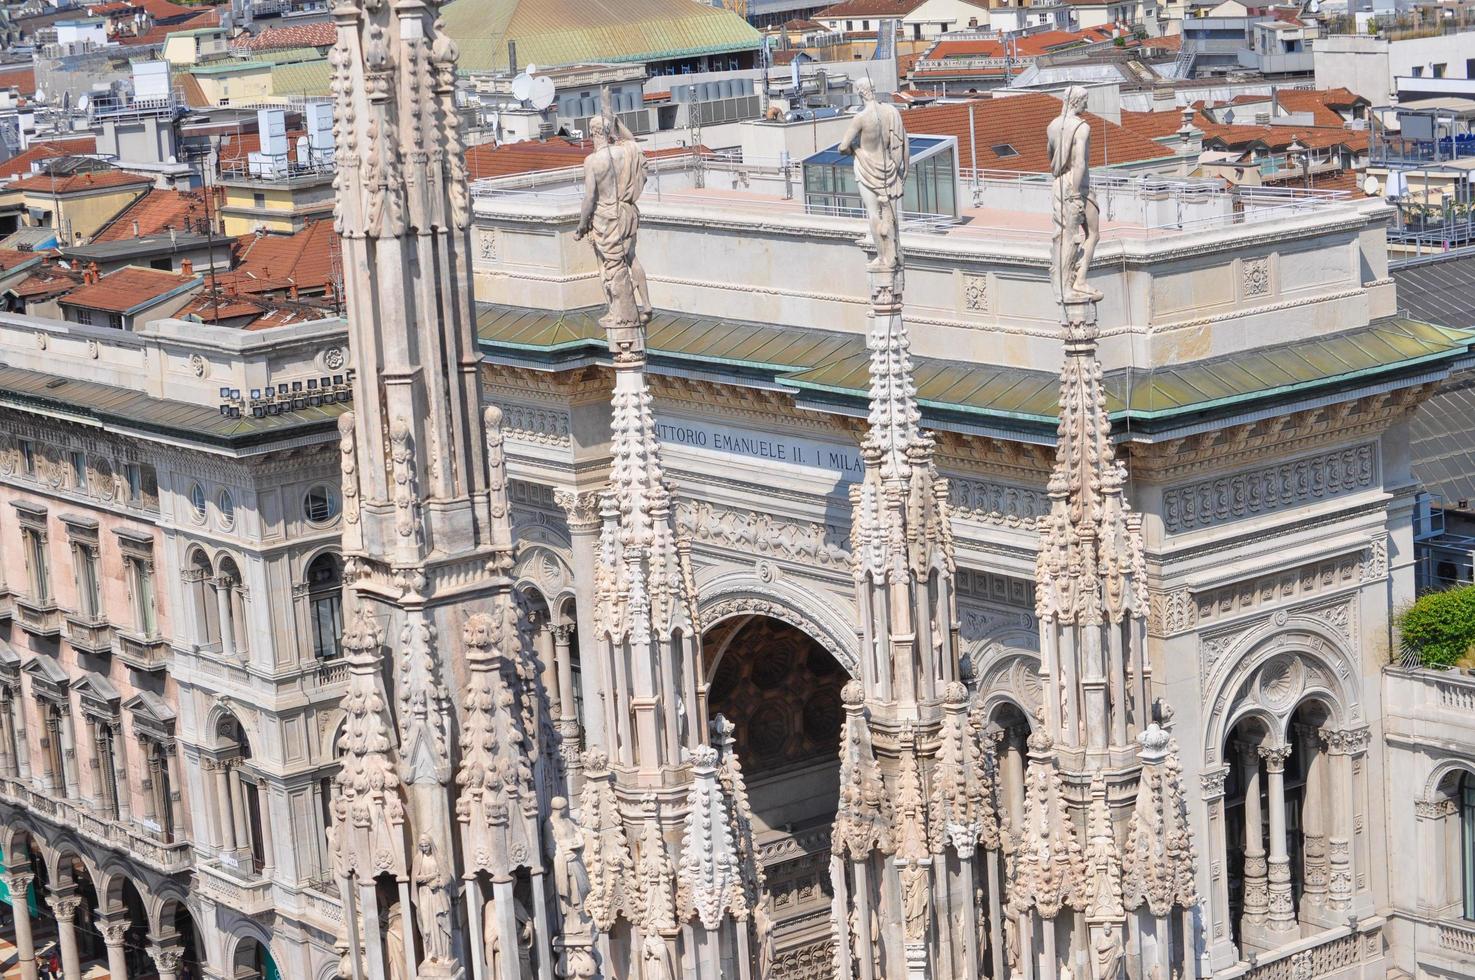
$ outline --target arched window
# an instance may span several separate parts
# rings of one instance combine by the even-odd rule
[[[219,606],[216,600],[214,586],[214,569],[208,557],[202,551],[195,551],[191,559],[188,577],[194,607],[197,642],[204,646],[219,644],[221,640]]]
[[[308,566],[307,579],[312,645],[314,654],[319,660],[339,658],[342,654],[341,639],[343,631],[342,580],[342,560],[335,553],[323,553]]]
[[[217,831],[222,850],[228,853],[238,866],[259,874],[265,867],[267,858],[257,775],[244,771],[253,755],[243,730],[235,717],[228,715],[220,719],[216,729],[217,757],[214,765],[220,822]]]
[[[228,654],[246,654],[248,650],[248,636],[246,625],[244,585],[240,571],[231,558],[220,558],[215,586],[220,613],[220,634],[224,652]]]
[[[1475,920],[1475,774],[1464,772],[1459,779],[1456,803],[1459,815],[1462,852],[1462,907],[1463,917],[1468,920]]]

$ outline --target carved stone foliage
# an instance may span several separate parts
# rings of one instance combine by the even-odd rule
[[[562,410],[502,401],[498,400],[495,404],[503,410],[502,429],[505,436],[515,441],[535,443],[539,445],[567,447],[572,444],[570,429],[571,421],[569,414]]]
[[[0,435],[0,475],[31,479],[51,489],[86,498],[99,504],[130,507],[156,512],[160,504],[155,467],[148,463],[135,463],[126,444],[118,440],[90,436],[85,445],[75,443],[60,445],[48,441],[33,427],[11,426],[8,419],[0,422]],[[77,485],[71,469],[70,454],[80,449],[85,455],[85,485]],[[20,444],[23,438],[31,444],[31,472],[27,472]],[[136,496],[129,484],[130,466],[137,466],[138,487]]]
[[[1319,454],[1280,464],[1171,488],[1164,492],[1163,518],[1168,533],[1181,533],[1279,511],[1304,504],[1351,494],[1373,487],[1378,477],[1376,444],[1367,443],[1352,448]]]
[[[710,676],[709,712],[722,713],[735,723],[736,755],[764,772],[817,757],[833,758],[838,752],[843,713],[839,694],[849,675],[823,647],[800,630],[773,619],[762,617],[718,623],[704,635],[704,652],[709,665],[720,649],[725,651]]]
[[[1046,494],[1033,489],[993,482],[955,477],[949,477],[949,503],[956,518],[1009,527],[1032,528],[1036,519],[1049,511],[1049,502]]]
[[[966,312],[983,313],[988,312],[990,307],[989,300],[988,281],[986,275],[966,274],[963,280],[963,304]]]
[[[755,512],[716,507],[704,501],[680,500],[677,505],[678,526],[694,544],[733,550],[746,556],[757,554],[777,559],[823,568],[848,569],[850,557],[847,541],[848,529],[838,525],[786,520]]]
[[[1181,589],[1153,594],[1148,626],[1154,635],[1170,636],[1278,606],[1290,606],[1319,595],[1338,591],[1381,578],[1387,574],[1387,547],[1385,539],[1380,538],[1364,548],[1282,570],[1270,575],[1201,590]]]

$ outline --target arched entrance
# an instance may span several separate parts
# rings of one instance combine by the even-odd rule
[[[241,939],[236,948],[232,977],[238,980],[281,980],[281,974],[272,957],[269,949],[253,937],[246,937]]]
[[[760,852],[777,855],[763,864],[779,952],[827,939],[831,889],[828,870],[830,832],[838,801],[839,743],[843,717],[840,694],[850,675],[822,645],[794,625],[762,615],[742,615],[717,622],[702,638],[710,717],[720,714],[733,724],[736,751],[744,772],[753,809],[755,838]]]

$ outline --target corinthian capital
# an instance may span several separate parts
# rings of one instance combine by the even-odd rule
[[[561,489],[555,489],[554,494],[555,503],[566,512],[568,525],[571,531],[584,531],[596,529],[600,523],[600,493],[596,491],[581,492]]]

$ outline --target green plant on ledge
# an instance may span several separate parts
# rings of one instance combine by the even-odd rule
[[[1417,653],[1423,666],[1443,669],[1453,667],[1475,667],[1475,586],[1467,586],[1424,595],[1398,615],[1397,624],[1405,645]]]

